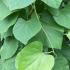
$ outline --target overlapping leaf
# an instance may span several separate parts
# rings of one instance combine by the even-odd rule
[[[37,41],[36,41],[34,42],[33,42],[28,45],[23,49],[22,49],[21,53],[20,51],[16,58],[16,64],[17,70],[51,70],[53,68],[54,64],[54,57],[52,55],[48,55],[47,53],[47,55],[42,52],[43,45],[41,45],[43,44]],[[50,63],[49,64],[49,62],[50,62]]]
[[[13,15],[11,16],[10,16],[5,19],[1,21],[0,22],[0,34],[2,35],[6,32],[8,31],[6,30],[10,29],[8,28],[15,24],[17,19],[17,15]]]
[[[55,48],[60,49],[62,45],[63,37],[63,35],[64,29],[56,24],[52,18],[49,14],[45,14],[45,12],[41,17],[43,27],[42,27],[44,32],[46,36],[45,39],[46,37],[47,42],[46,42],[49,47],[51,48]],[[55,40],[55,38],[56,38],[56,39]]]
[[[54,16],[53,16],[55,20],[59,25],[63,26],[68,29],[70,29],[70,5],[69,5],[64,8],[60,10],[57,10],[58,11],[56,16],[54,12]],[[56,10],[54,11],[56,12]],[[51,9],[51,11],[52,11],[52,10]]]
[[[2,60],[7,59],[13,56],[15,53],[18,47],[18,42],[14,39],[6,39],[4,42],[4,43],[0,51],[1,58]]]
[[[16,39],[20,41],[24,44],[27,44],[28,41],[38,33],[41,29],[41,25],[39,21],[37,20],[36,16],[31,16],[33,17],[29,20],[27,21],[23,20],[25,19],[19,18],[13,29],[13,33]]]
[[[17,17],[16,15],[11,15],[13,16],[10,16],[5,19],[1,21],[0,22],[0,34],[6,32],[10,26],[11,26],[16,23]]]

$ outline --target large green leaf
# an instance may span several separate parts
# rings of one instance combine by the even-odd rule
[[[7,38],[9,39],[5,39],[4,43],[0,51],[1,58],[2,60],[7,59],[13,56],[15,53],[18,47],[18,43],[15,39],[11,39]]]
[[[3,0],[3,1],[7,6],[7,8],[8,6],[10,10],[12,10],[24,8],[30,5],[36,1],[37,0],[20,0],[22,1],[18,0],[14,1],[15,0]]]
[[[56,16],[54,12],[54,16],[53,16],[56,22],[60,25],[65,27],[66,28],[70,29],[70,5],[67,6],[63,9],[55,11],[57,10],[54,11],[58,13],[57,14]],[[51,11],[52,11],[52,10],[51,9]]]
[[[10,29],[8,28],[15,24],[17,19],[17,15],[13,14],[15,15],[12,15],[1,21],[0,22],[0,33],[1,35],[5,33],[6,32],[8,31],[6,30]]]
[[[63,0],[41,0],[49,6],[57,9],[59,8],[62,1]]]
[[[15,63],[15,58],[11,58],[11,59],[4,61],[6,60],[0,60],[0,70],[16,70]]]
[[[42,43],[36,41],[34,42],[33,42],[28,45],[23,49],[22,48],[21,53],[20,51],[16,58],[16,64],[17,70],[52,70],[52,68],[54,65],[54,57],[52,55],[48,55],[47,53],[47,55],[42,52],[43,47]]]
[[[6,7],[4,3],[0,0],[0,20],[1,20],[5,18],[12,13],[8,8],[9,7]]]
[[[28,44],[26,43],[34,36],[41,30],[41,25],[39,21],[37,20],[36,16],[34,16],[28,21],[23,20],[25,19],[19,18],[13,29],[13,33],[16,39],[20,41],[24,44]]]
[[[46,36],[45,38],[46,40],[47,45],[51,48],[61,49],[63,38],[64,29],[56,24],[53,19],[50,15],[44,12],[41,16],[42,26],[42,28]]]

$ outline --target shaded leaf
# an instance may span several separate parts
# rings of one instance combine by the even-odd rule
[[[0,51],[1,58],[2,60],[7,59],[13,56],[15,53],[18,47],[18,43],[15,39],[11,39],[7,38],[8,39],[5,39],[4,43]]]
[[[10,27],[15,24],[17,19],[17,15],[12,15],[10,16],[5,19],[1,21],[0,22],[0,33],[1,35],[8,31],[9,27]]]
[[[64,28],[61,27],[56,24],[52,17],[48,14],[44,12],[42,16],[41,17],[42,24],[42,28],[46,36],[45,39],[46,37],[46,42],[48,46],[48,47],[52,48],[61,49],[62,45],[63,38]],[[56,38],[56,39],[55,40],[55,38]]]
[[[61,52],[64,56],[64,57],[70,61],[70,46],[66,46],[64,45],[61,51]]]
[[[62,0],[41,0],[49,6],[57,9],[60,7]]]
[[[69,70],[69,67],[68,62],[66,58],[60,54],[60,55],[57,56],[55,60],[55,64],[54,65],[53,70]]]

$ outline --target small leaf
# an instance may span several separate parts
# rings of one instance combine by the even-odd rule
[[[17,70],[52,70],[52,68],[54,65],[54,57],[51,55],[45,55],[42,51],[43,46],[40,42],[34,41],[36,42],[33,42],[28,45],[23,49],[22,49],[21,53],[20,51],[16,58],[16,64]],[[49,62],[50,62],[50,63],[49,64]]]
[[[18,42],[14,39],[5,39],[4,43],[0,51],[1,58],[2,60],[7,59],[13,56],[15,53],[18,47]]]
[[[41,29],[41,25],[39,21],[37,20],[36,16],[34,16],[28,21],[23,20],[25,19],[19,18],[13,29],[13,33],[16,39],[22,42],[23,44],[27,44],[28,41],[38,33]]]

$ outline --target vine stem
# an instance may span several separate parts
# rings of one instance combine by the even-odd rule
[[[40,22],[39,15],[37,13],[35,3],[32,5],[33,8],[38,21]],[[48,52],[44,52],[46,53],[50,53],[53,52],[56,57],[57,55],[54,50],[52,46],[52,43],[51,45],[52,51]],[[46,33],[43,27],[42,28],[42,30],[44,31],[45,35]],[[50,41],[49,38],[48,40]]]

